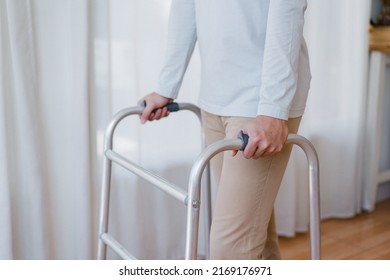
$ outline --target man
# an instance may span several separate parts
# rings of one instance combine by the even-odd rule
[[[291,151],[291,146],[284,146],[289,132],[296,133],[305,107],[311,77],[307,50],[303,36],[304,14],[307,4],[307,0],[172,0],[167,50],[165,62],[161,72],[157,91],[143,97],[140,103],[145,100],[147,105],[140,117],[142,123],[166,117],[169,113],[164,106],[177,98],[182,81],[196,42],[198,42],[201,60],[201,83],[199,100],[207,144],[226,138],[234,138],[240,130],[249,135],[248,145],[242,153],[232,152],[233,157],[223,153],[212,160],[212,169],[218,185],[218,189],[210,237],[210,258],[215,259],[281,259],[273,214],[273,206]]]

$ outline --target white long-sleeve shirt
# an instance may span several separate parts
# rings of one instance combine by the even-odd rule
[[[195,45],[198,41],[201,60],[201,75],[199,105],[204,111],[223,116],[235,116],[254,117],[258,115],[264,115],[282,119],[301,116],[304,111],[311,77],[307,49],[303,36],[304,14],[307,4],[307,0],[172,0],[166,57],[160,76],[156,92],[170,98],[176,98]]]

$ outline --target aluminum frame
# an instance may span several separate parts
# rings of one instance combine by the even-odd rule
[[[229,150],[241,150],[243,146],[243,141],[239,139],[227,139],[216,142],[206,148],[203,131],[201,133],[201,142],[204,149],[193,164],[190,175],[188,189],[188,193],[161,177],[141,167],[125,158],[113,151],[113,138],[115,130],[120,121],[129,116],[142,113],[143,107],[132,107],[122,110],[115,115],[106,129],[104,145],[103,170],[99,217],[98,250],[97,259],[101,260],[106,258],[108,246],[119,255],[122,259],[137,259],[108,233],[108,224],[110,197],[111,182],[112,162],[116,163],[153,184],[156,187],[180,201],[187,206],[186,240],[185,249],[185,259],[197,259],[200,208],[202,181],[203,172],[205,173],[204,190],[205,192],[202,197],[205,203],[204,212],[206,239],[206,259],[208,256],[208,241],[211,223],[211,199],[209,161],[216,155],[221,152]],[[286,143],[294,144],[300,147],[304,152],[308,160],[309,172],[309,196],[310,218],[310,237],[311,259],[318,260],[320,256],[321,245],[320,240],[320,202],[319,179],[319,163],[318,156],[314,147],[310,141],[303,137],[295,134],[289,134],[288,139]],[[202,125],[200,109],[195,105],[188,103],[179,103],[179,110],[187,110],[193,112],[198,118]]]

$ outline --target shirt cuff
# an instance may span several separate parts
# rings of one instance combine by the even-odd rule
[[[289,116],[289,110],[287,110],[284,108],[279,107],[272,104],[264,104],[260,103],[258,107],[257,115],[269,116],[270,117],[286,120],[288,120]]]

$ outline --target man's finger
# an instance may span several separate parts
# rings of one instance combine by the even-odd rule
[[[244,151],[243,152],[244,157],[248,159],[252,158],[255,153],[256,152],[258,148],[258,144],[251,140],[251,137],[249,137],[249,140],[247,145]]]
[[[152,112],[154,108],[152,106],[148,105],[147,105],[142,112],[141,117],[141,123],[144,124],[147,120],[151,120],[152,114]]]

